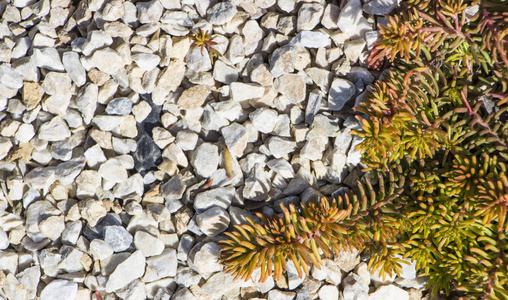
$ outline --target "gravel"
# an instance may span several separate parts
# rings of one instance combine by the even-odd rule
[[[370,275],[360,253],[343,251],[333,259],[324,259],[321,271],[313,267],[308,277],[300,278],[290,261],[287,274],[281,281],[234,281],[219,262],[219,241],[225,231],[250,219],[260,221],[253,213],[280,214],[279,204],[307,202],[339,191],[362,177],[361,154],[354,149],[362,140],[349,132],[360,127],[351,110],[379,75],[366,69],[366,58],[377,37],[376,24],[384,22],[382,15],[391,12],[399,1],[303,1],[285,0],[215,1],[154,0],[137,2],[114,0],[66,1],[38,1],[15,0],[1,4],[0,52],[0,299],[92,299],[97,291],[106,299],[338,299],[420,299],[427,279],[416,276],[414,263],[403,268],[403,275],[382,282],[377,274]],[[188,34],[200,28],[214,35],[215,48],[222,56],[211,59],[207,48],[196,47]],[[230,153],[230,163],[225,154],[226,147]],[[259,270],[252,277],[259,279]]]

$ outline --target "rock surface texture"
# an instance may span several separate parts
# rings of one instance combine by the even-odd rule
[[[414,264],[404,268],[404,275],[383,280],[369,273],[361,253],[346,251],[326,262],[321,270],[313,268],[308,277],[300,278],[291,263],[283,280],[257,283],[258,270],[248,282],[234,281],[218,262],[220,237],[231,226],[243,223],[256,212],[272,215],[280,212],[278,204],[305,202],[317,195],[329,195],[363,176],[359,153],[353,148],[361,141],[349,132],[359,127],[351,109],[379,74],[366,69],[366,58],[376,36],[377,25],[397,4],[396,0],[359,0],[339,1],[311,0],[153,0],[149,1],[99,0],[9,0],[0,2],[0,299],[96,299],[99,292],[103,299],[420,299],[426,278],[415,277]],[[190,35],[200,29],[213,35],[218,55],[209,55],[209,49],[195,45]]]

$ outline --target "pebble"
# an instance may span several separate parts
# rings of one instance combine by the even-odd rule
[[[390,299],[395,299],[408,300],[409,298],[409,293],[401,288],[394,285],[385,285],[387,286],[382,286],[378,288],[375,292],[369,295],[369,299],[375,300]]]
[[[217,235],[221,233],[227,229],[229,225],[230,220],[229,215],[223,208],[217,207],[213,207],[196,216],[196,222],[202,232],[208,236],[212,237]]]
[[[71,133],[65,121],[59,116],[57,116],[53,118],[52,117],[51,121],[44,123],[39,129],[38,139],[49,141],[52,142],[56,141],[60,141],[70,137]]]
[[[100,166],[98,170],[99,175],[104,179],[115,183],[119,183],[128,178],[128,173],[126,169],[119,160],[115,158],[109,159]]]
[[[299,75],[293,74],[287,74],[281,76],[276,79],[274,85],[280,93],[289,99],[293,103],[299,103],[306,99],[306,85],[303,79]]]
[[[309,30],[313,30],[316,25],[320,22],[321,17],[323,13],[323,5],[316,3],[304,3],[300,8],[298,12],[297,31]]]
[[[352,99],[352,98],[356,92],[356,88],[352,82],[346,79],[339,78],[335,78],[332,83],[329,91],[328,102],[328,107],[332,110],[336,111],[341,110],[348,101]]]
[[[231,154],[237,157],[241,157],[247,144],[248,138],[248,134],[247,130],[244,126],[237,123],[233,123],[228,126],[222,127],[221,132],[224,138],[227,147]]]
[[[133,237],[124,227],[120,226],[106,226],[104,232],[104,239],[112,248],[114,252],[121,252],[127,250],[131,245],[133,241]]]
[[[101,71],[109,75],[113,75],[119,72],[125,65],[125,63],[120,54],[116,51],[110,48],[104,48],[94,52],[90,59],[90,63]]]
[[[134,244],[136,248],[142,252],[145,257],[160,255],[164,250],[165,246],[163,242],[149,233],[141,230],[137,230],[134,236]]]
[[[116,98],[110,101],[107,106],[105,110],[107,114],[114,115],[128,115],[132,110],[133,103],[129,98],[125,97],[119,97],[121,98]]]
[[[298,33],[295,37],[291,39],[290,44],[300,47],[311,48],[325,48],[330,46],[331,42],[329,36],[321,32],[304,30]]]
[[[211,24],[216,25],[223,25],[232,20],[234,16],[235,16],[237,12],[237,8],[232,2],[228,1],[224,1],[216,4],[207,10],[207,19]]]
[[[276,158],[281,158],[289,153],[292,153],[296,148],[296,142],[283,138],[277,136],[273,136],[268,140],[267,145],[271,155],[275,157]]]
[[[177,272],[177,267],[178,263],[177,258],[177,253],[175,249],[170,248],[166,248],[160,255],[154,256],[147,258],[146,263],[146,271],[143,277],[143,282],[152,282],[159,279],[169,277],[174,277]]]
[[[196,174],[202,177],[206,178],[210,177],[213,173],[217,169],[219,161],[218,147],[210,143],[203,143],[197,147],[192,154],[191,159],[191,164],[194,168]]]
[[[145,272],[145,264],[146,260],[141,251],[138,250],[134,252],[125,260],[116,267],[113,273],[109,277],[105,286],[106,292],[110,293],[126,286],[132,281],[138,278],[142,277]]]
[[[53,280],[41,291],[40,298],[42,300],[58,300],[75,299],[78,289],[78,283],[66,280]]]
[[[218,188],[209,190],[197,194],[194,200],[194,207],[197,212],[202,212],[210,208],[215,207],[220,207],[226,210],[230,206],[232,201],[235,196],[235,192],[234,188],[230,187],[227,188],[225,187]]]
[[[20,74],[19,74],[9,66],[5,64],[1,64],[3,65],[0,65],[0,83],[6,86],[7,87],[14,89],[18,89],[22,87],[23,85],[23,80]]]
[[[265,94],[265,88],[257,84],[247,83],[235,82],[230,83],[230,92],[231,98],[235,101],[240,102],[253,99],[260,98]]]

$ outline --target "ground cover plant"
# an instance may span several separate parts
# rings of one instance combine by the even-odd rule
[[[370,176],[365,176],[354,190],[344,189],[338,197],[304,205],[283,207],[283,217],[258,215],[263,223],[238,226],[222,242],[222,260],[226,271],[247,280],[255,269],[261,268],[261,282],[272,276],[280,279],[288,261],[292,260],[300,275],[308,272],[311,265],[320,266],[321,253],[328,257],[340,250],[353,247],[370,254],[369,267],[372,272],[379,270],[382,277],[401,272],[403,261],[400,257],[416,260],[418,275],[429,276],[428,287],[433,292],[456,293],[467,298],[508,299],[508,222],[506,215],[508,204],[508,57],[508,0],[409,0],[402,2],[398,12],[388,17],[389,23],[380,29],[380,37],[369,58],[371,68],[388,69],[372,86],[367,98],[356,108],[362,129],[354,133],[365,139],[357,148],[363,150],[363,161]]]

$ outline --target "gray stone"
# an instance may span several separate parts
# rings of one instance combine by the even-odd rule
[[[292,166],[291,165],[287,160],[281,158],[279,159],[273,159],[267,162],[267,164],[266,164],[270,169],[279,174],[284,178],[288,179],[289,178],[293,178],[295,175],[295,173]]]
[[[120,252],[124,251],[130,247],[133,241],[133,237],[124,227],[120,226],[113,225],[111,226],[107,226],[104,231],[104,239],[112,248],[116,252]]]
[[[287,188],[283,191],[285,195],[297,195],[304,191],[307,188],[316,185],[316,180],[315,178],[308,169],[304,167],[300,167],[299,171],[297,173],[294,178],[290,181]]]
[[[119,97],[121,98],[116,98],[110,101],[107,106],[105,111],[109,114],[114,115],[127,115],[131,113],[133,104],[132,100],[126,97]]]
[[[287,291],[283,291],[276,289],[274,289],[268,292],[268,300],[292,300],[294,299],[296,294],[295,292]]]

